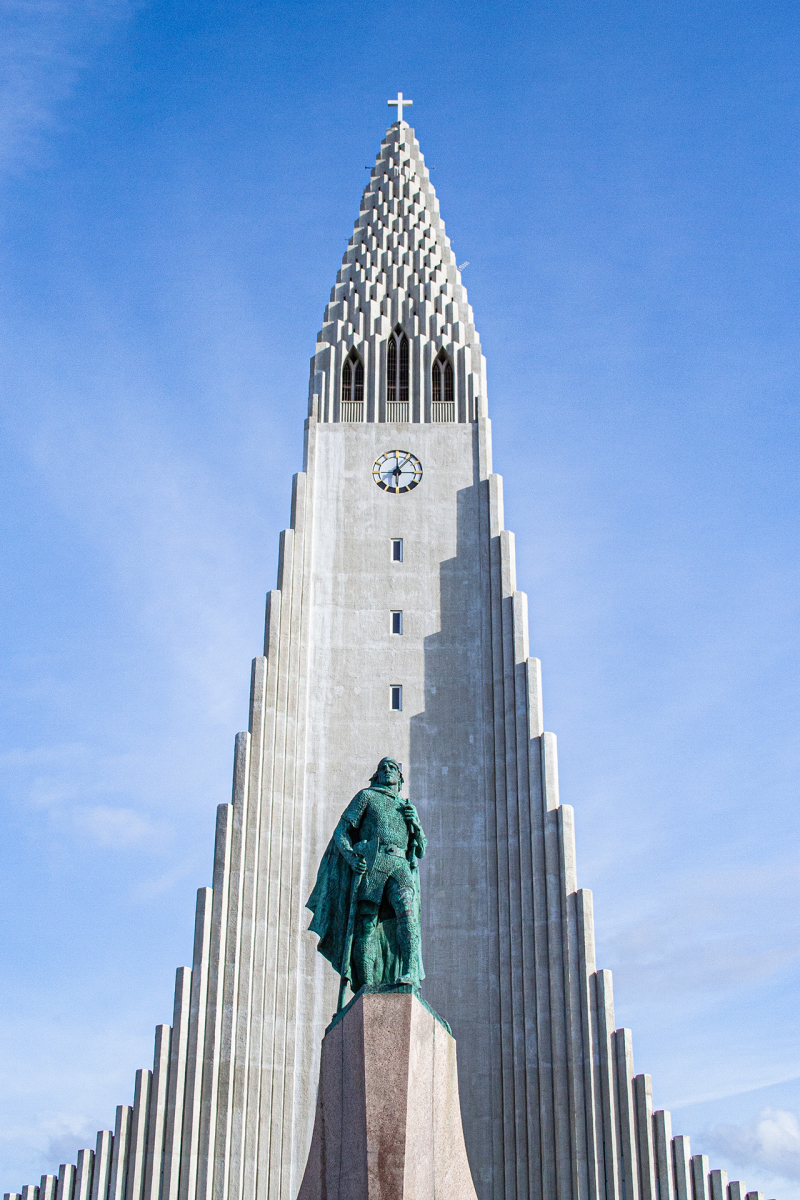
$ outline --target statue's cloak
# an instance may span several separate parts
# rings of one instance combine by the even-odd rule
[[[313,915],[309,930],[319,936],[318,950],[331,964],[340,976],[345,977],[353,990],[357,990],[362,981],[354,977],[351,947],[346,946],[351,904],[358,901],[358,891],[353,895],[354,872],[338,847],[334,837],[330,841],[321,860],[315,885],[306,905]],[[374,965],[376,976],[388,983],[397,982],[401,974],[401,961],[396,940],[396,920],[390,902],[384,897],[379,910],[379,919],[374,942]],[[419,871],[414,868],[411,873],[414,885],[416,918],[420,919]],[[363,793],[359,793],[343,815],[342,822],[346,821]],[[424,978],[421,952],[417,960],[415,974],[420,980]],[[356,834],[358,829],[347,821],[349,830]]]
[[[344,963],[354,873],[332,838],[321,860],[314,888],[306,906],[314,914],[309,928],[319,936],[318,950],[331,964],[338,973],[350,979],[349,963]]]

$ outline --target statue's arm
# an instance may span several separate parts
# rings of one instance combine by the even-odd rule
[[[357,830],[366,808],[367,802],[363,792],[358,792],[342,815],[334,832],[333,839],[340,852],[354,871],[359,868],[362,858],[354,852],[351,834],[351,830]]]
[[[424,856],[427,844],[427,840],[421,826],[416,807],[408,800],[403,806],[403,814],[409,827],[410,843],[413,848],[413,856],[419,858]]]

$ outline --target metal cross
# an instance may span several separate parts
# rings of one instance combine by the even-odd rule
[[[397,106],[397,119],[401,124],[404,120],[403,111],[404,107],[414,104],[412,100],[404,99],[402,92],[398,92],[396,100],[388,100],[387,104],[390,106]]]

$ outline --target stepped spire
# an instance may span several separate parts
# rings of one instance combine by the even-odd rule
[[[362,196],[360,212],[332,292],[311,364],[310,411],[321,422],[472,422],[485,415],[485,365],[471,309],[439,210],[439,204],[413,129],[402,118],[388,128]]]

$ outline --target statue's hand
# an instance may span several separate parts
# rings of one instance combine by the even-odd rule
[[[367,872],[367,863],[365,858],[361,855],[354,855],[353,869],[357,875],[362,876]]]
[[[419,818],[414,805],[409,802],[405,802],[401,807],[401,811],[406,821],[414,825],[419,827]]]

